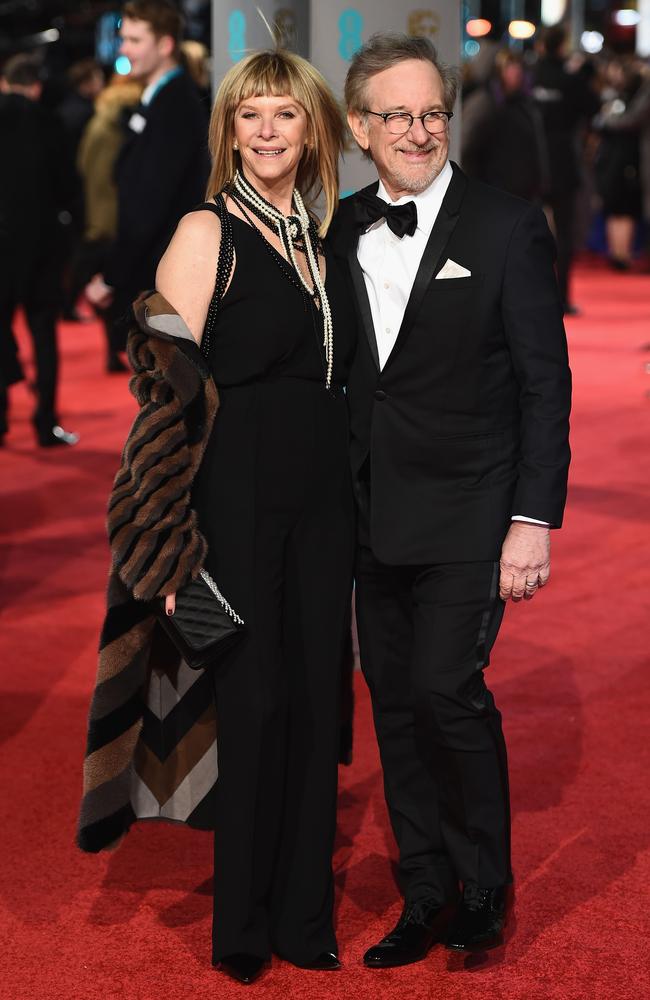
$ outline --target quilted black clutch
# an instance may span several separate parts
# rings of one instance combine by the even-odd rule
[[[172,616],[166,614],[164,597],[154,602],[155,611],[161,624],[180,652],[186,663],[193,669],[202,669],[211,665],[240,639],[245,631],[244,622],[228,603],[219,590],[215,582],[205,570],[201,570],[200,574],[177,592],[175,612]]]

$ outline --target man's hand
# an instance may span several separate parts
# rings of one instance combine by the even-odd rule
[[[86,286],[85,291],[86,296],[89,302],[93,305],[100,308],[106,308],[112,304],[114,291],[112,287],[106,284],[101,274],[96,274]]]
[[[530,600],[539,588],[545,586],[550,576],[550,529],[544,526],[518,521],[512,523],[503,544],[500,562],[500,597],[504,600],[512,599],[515,603],[523,599]]]

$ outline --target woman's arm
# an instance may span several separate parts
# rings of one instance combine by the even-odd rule
[[[157,291],[175,308],[187,325],[196,341],[200,345],[210,302],[214,289],[221,234],[220,220],[215,213],[203,210],[187,214],[181,220],[168,247],[158,265],[155,282]],[[165,598],[166,613],[173,616],[175,609],[175,593]]]
[[[187,325],[196,341],[200,344],[210,302],[214,289],[221,234],[220,220],[215,213],[203,209],[185,215],[180,221],[172,239],[158,265],[155,282],[157,291],[175,308]]]

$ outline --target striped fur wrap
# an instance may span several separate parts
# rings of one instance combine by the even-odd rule
[[[111,555],[106,614],[100,640],[98,672],[89,715],[83,791],[77,840],[82,850],[94,852],[115,845],[136,818],[163,818],[209,829],[217,770],[215,711],[209,675],[184,665],[156,622],[148,601],[174,592],[198,574],[207,550],[190,502],[192,484],[203,455],[218,406],[218,394],[205,360],[186,325],[170,304],[157,293],[147,293],[133,304],[137,324],[129,334],[128,351],[134,373],[129,386],[140,407],[127,439],[108,505],[108,527]]]

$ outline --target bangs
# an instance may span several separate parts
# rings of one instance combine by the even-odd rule
[[[255,55],[245,62],[237,80],[230,93],[231,107],[236,107],[242,102],[255,97],[288,96],[306,109],[309,103],[306,87],[298,70],[275,52],[264,52]]]

